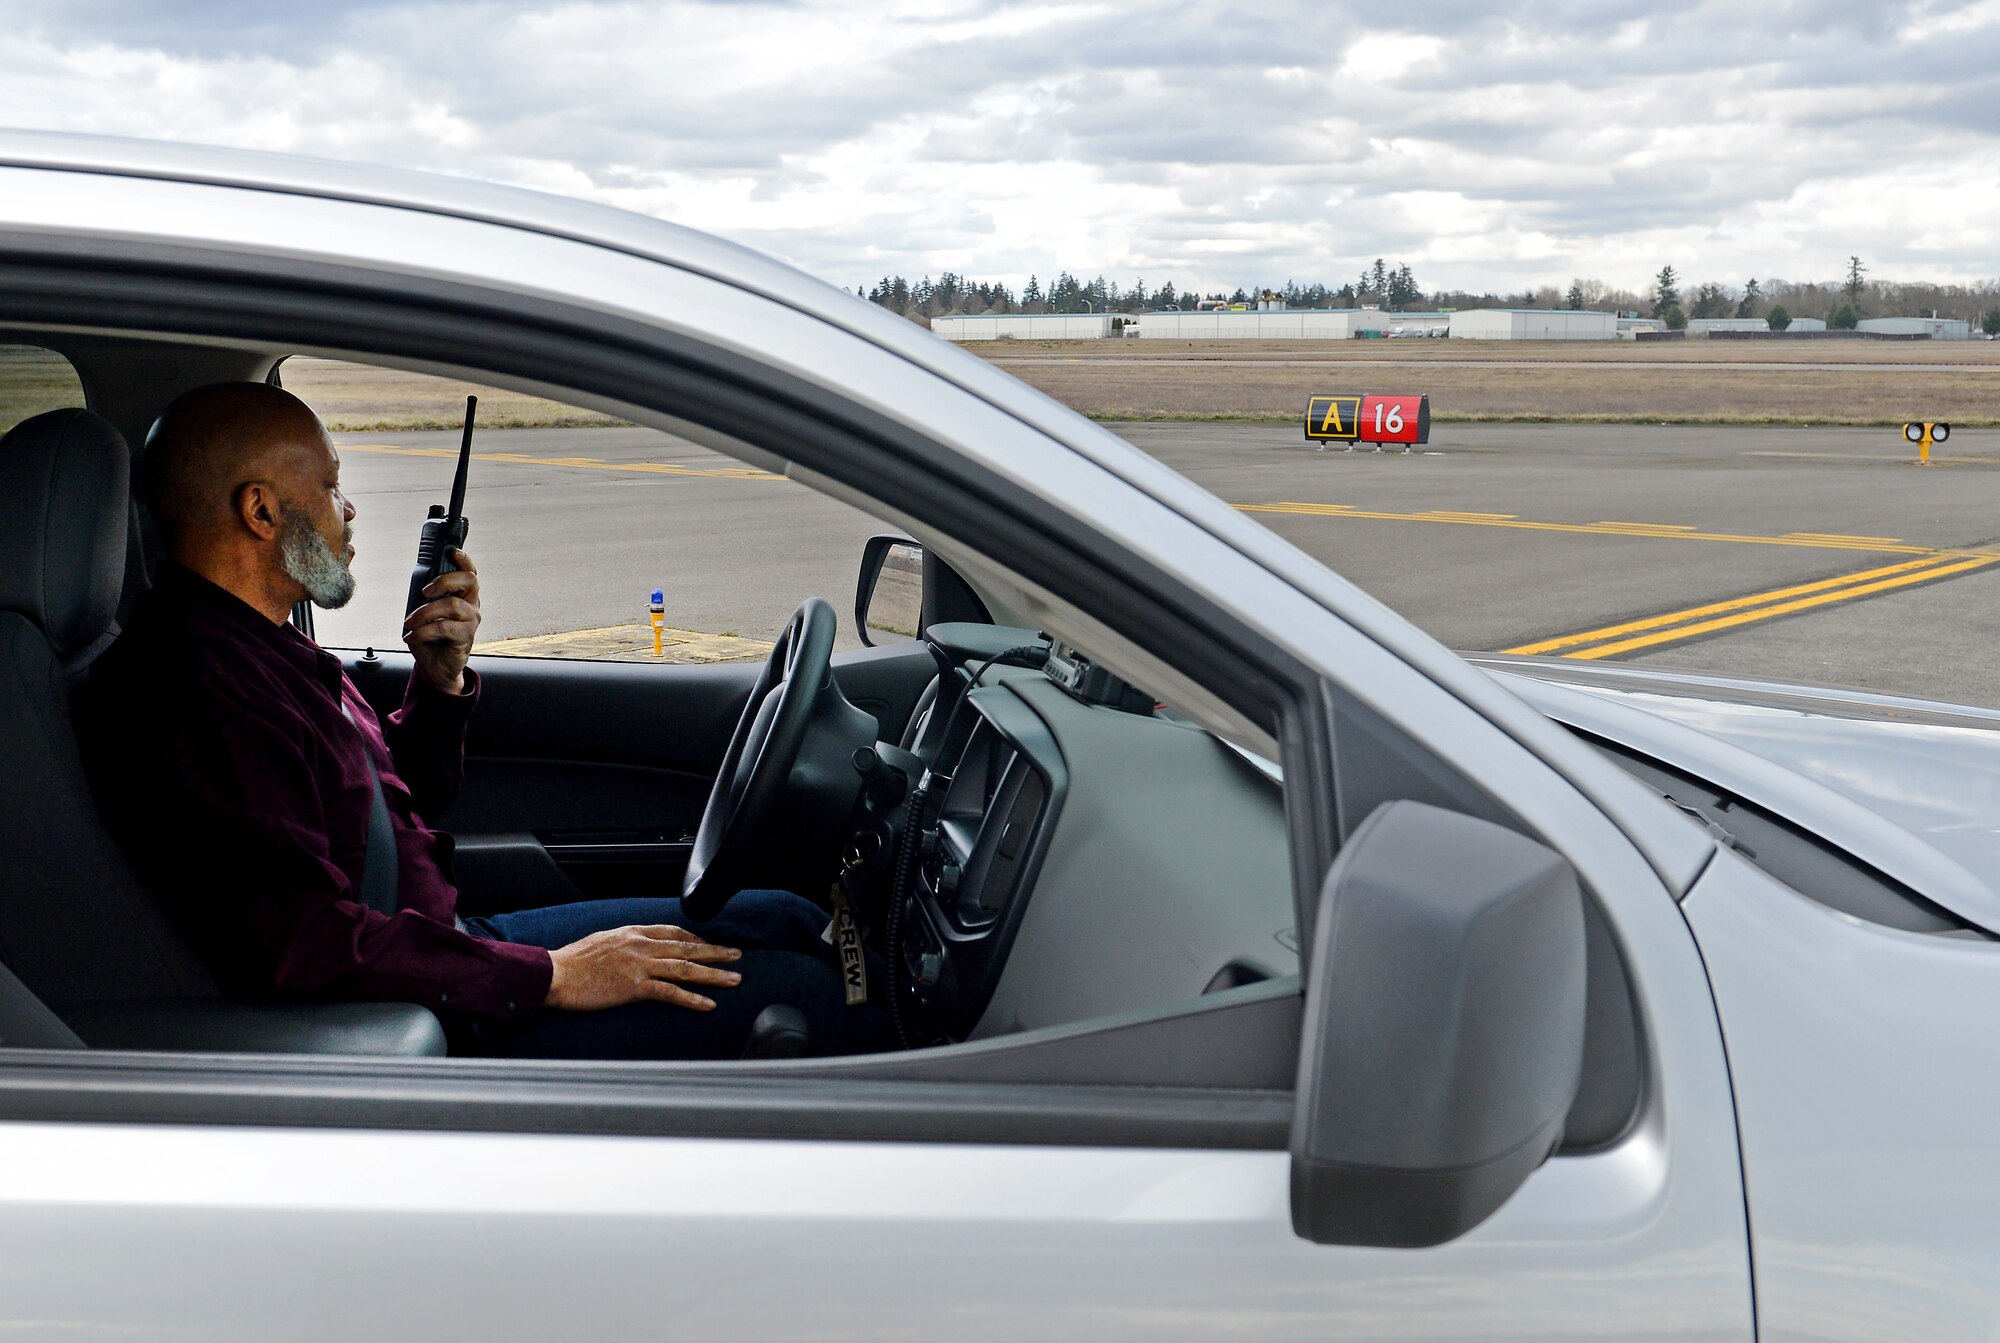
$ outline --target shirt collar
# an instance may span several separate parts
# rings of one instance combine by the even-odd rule
[[[289,622],[276,623],[233,593],[182,565],[169,561],[160,565],[152,590],[165,600],[204,611],[220,619],[234,632],[273,652],[287,663],[312,676],[339,701],[342,696],[343,672],[338,658],[314,642]]]

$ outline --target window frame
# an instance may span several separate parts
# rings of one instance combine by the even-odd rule
[[[779,416],[788,458],[1014,564],[1024,576],[1097,613],[1137,645],[1165,656],[1250,715],[1273,724],[1285,759],[1287,819],[1297,888],[1313,895],[1331,852],[1332,793],[1318,675],[1229,612],[1099,535],[1052,525],[1026,490],[898,422],[718,346],[548,300],[506,296],[353,268],[230,256],[221,265],[162,264],[157,250],[104,243],[87,257],[0,255],[0,287],[10,319],[293,349],[310,348],[468,369],[694,419],[744,442],[768,441]],[[1296,981],[1222,993],[1147,1019],[1088,1023],[977,1046],[867,1060],[773,1064],[552,1064],[470,1059],[403,1061],[0,1051],[0,1118],[523,1129],[536,1132],[759,1133],[766,1136],[1283,1148],[1290,1119],[1300,997]],[[1127,1047],[1169,1059],[1248,1022],[1264,1049],[1214,1051],[1235,1058],[1205,1085],[1095,1085],[1070,1079]]]

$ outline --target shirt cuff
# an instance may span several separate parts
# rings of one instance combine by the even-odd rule
[[[413,669],[398,718],[406,721],[413,712],[425,720],[448,724],[455,720],[460,726],[468,719],[479,697],[480,681],[478,673],[468,666],[463,673],[464,689],[459,695],[448,695],[438,690]]]
[[[440,1007],[462,1009],[497,1020],[522,1020],[538,1014],[545,1006],[553,975],[553,961],[548,951],[532,945],[479,940],[489,959],[486,973],[477,988],[443,996]]]

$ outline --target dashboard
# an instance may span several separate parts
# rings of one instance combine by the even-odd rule
[[[1242,753],[1091,666],[1086,656],[1059,646],[1044,667],[992,665],[973,686],[970,671],[1026,631],[957,626],[932,645],[942,676],[963,689],[940,697],[916,748],[936,796],[927,815],[913,819],[915,855],[892,952],[914,1043],[977,1038],[1185,1001],[1210,991],[1298,973],[1295,920],[1281,783]]]

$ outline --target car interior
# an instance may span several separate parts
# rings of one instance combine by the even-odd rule
[[[1187,690],[1182,711],[1118,675],[1115,641],[1087,649],[1021,623],[938,553],[940,537],[880,536],[857,560],[850,621],[866,632],[878,584],[921,575],[917,629],[834,654],[835,604],[808,594],[766,663],[667,666],[474,655],[484,689],[468,738],[465,784],[441,825],[455,835],[463,911],[476,914],[614,894],[685,892],[694,916],[750,885],[783,885],[822,900],[837,879],[890,974],[886,990],[909,1063],[798,1059],[812,1044],[788,1035],[752,1043],[751,1058],[850,1076],[1201,1086],[1287,1093],[1298,1065],[1302,986],[1286,787],[1271,737]],[[0,909],[0,1047],[434,1059],[452,1051],[444,1023],[416,1004],[225,1001],[161,902],[143,887],[94,808],[70,724],[70,696],[144,584],[158,550],[132,489],[134,446],[179,391],[220,380],[279,380],[284,356],[318,350],[39,327],[0,331],[0,342],[54,349],[75,368],[90,407],[26,419],[0,442],[0,737],[9,760],[0,852],[13,877]],[[1646,1065],[1618,951],[1592,911],[1586,1065],[1566,1145],[1581,1150],[1613,1140],[1638,1112]],[[1496,818],[1500,809],[1359,704],[1338,700],[1339,813],[1358,818],[1394,797],[1428,798]],[[411,661],[401,649],[336,649],[355,684],[385,714],[400,702]],[[1256,1142],[1281,1140],[1283,1111],[1264,1117]]]
[[[923,635],[833,656],[834,606],[808,599],[765,665],[657,666],[494,657],[477,661],[486,688],[470,734],[465,786],[449,814],[464,913],[486,913],[616,894],[682,892],[694,917],[712,915],[735,889],[777,885],[823,897],[837,877],[889,973],[899,1036],[911,1048],[969,1040],[1141,1010],[1298,974],[1282,791],[1276,767],[1202,729],[1038,631],[995,624],[973,588],[914,542],[885,537],[861,572],[854,617],[861,624],[885,562],[921,571]],[[147,424],[179,390],[229,374],[277,379],[277,356],[94,338],[66,349],[101,412],[73,408],[25,420],[0,445],[4,546],[8,740],[41,786],[11,818],[22,897],[0,907],[0,943],[18,983],[57,1019],[42,1028],[93,1047],[394,1053],[442,1053],[446,1038],[425,1008],[390,1004],[222,1003],[207,972],[96,817],[68,721],[69,698],[159,557],[132,483]],[[343,649],[348,674],[385,715],[401,701],[407,654]]]

